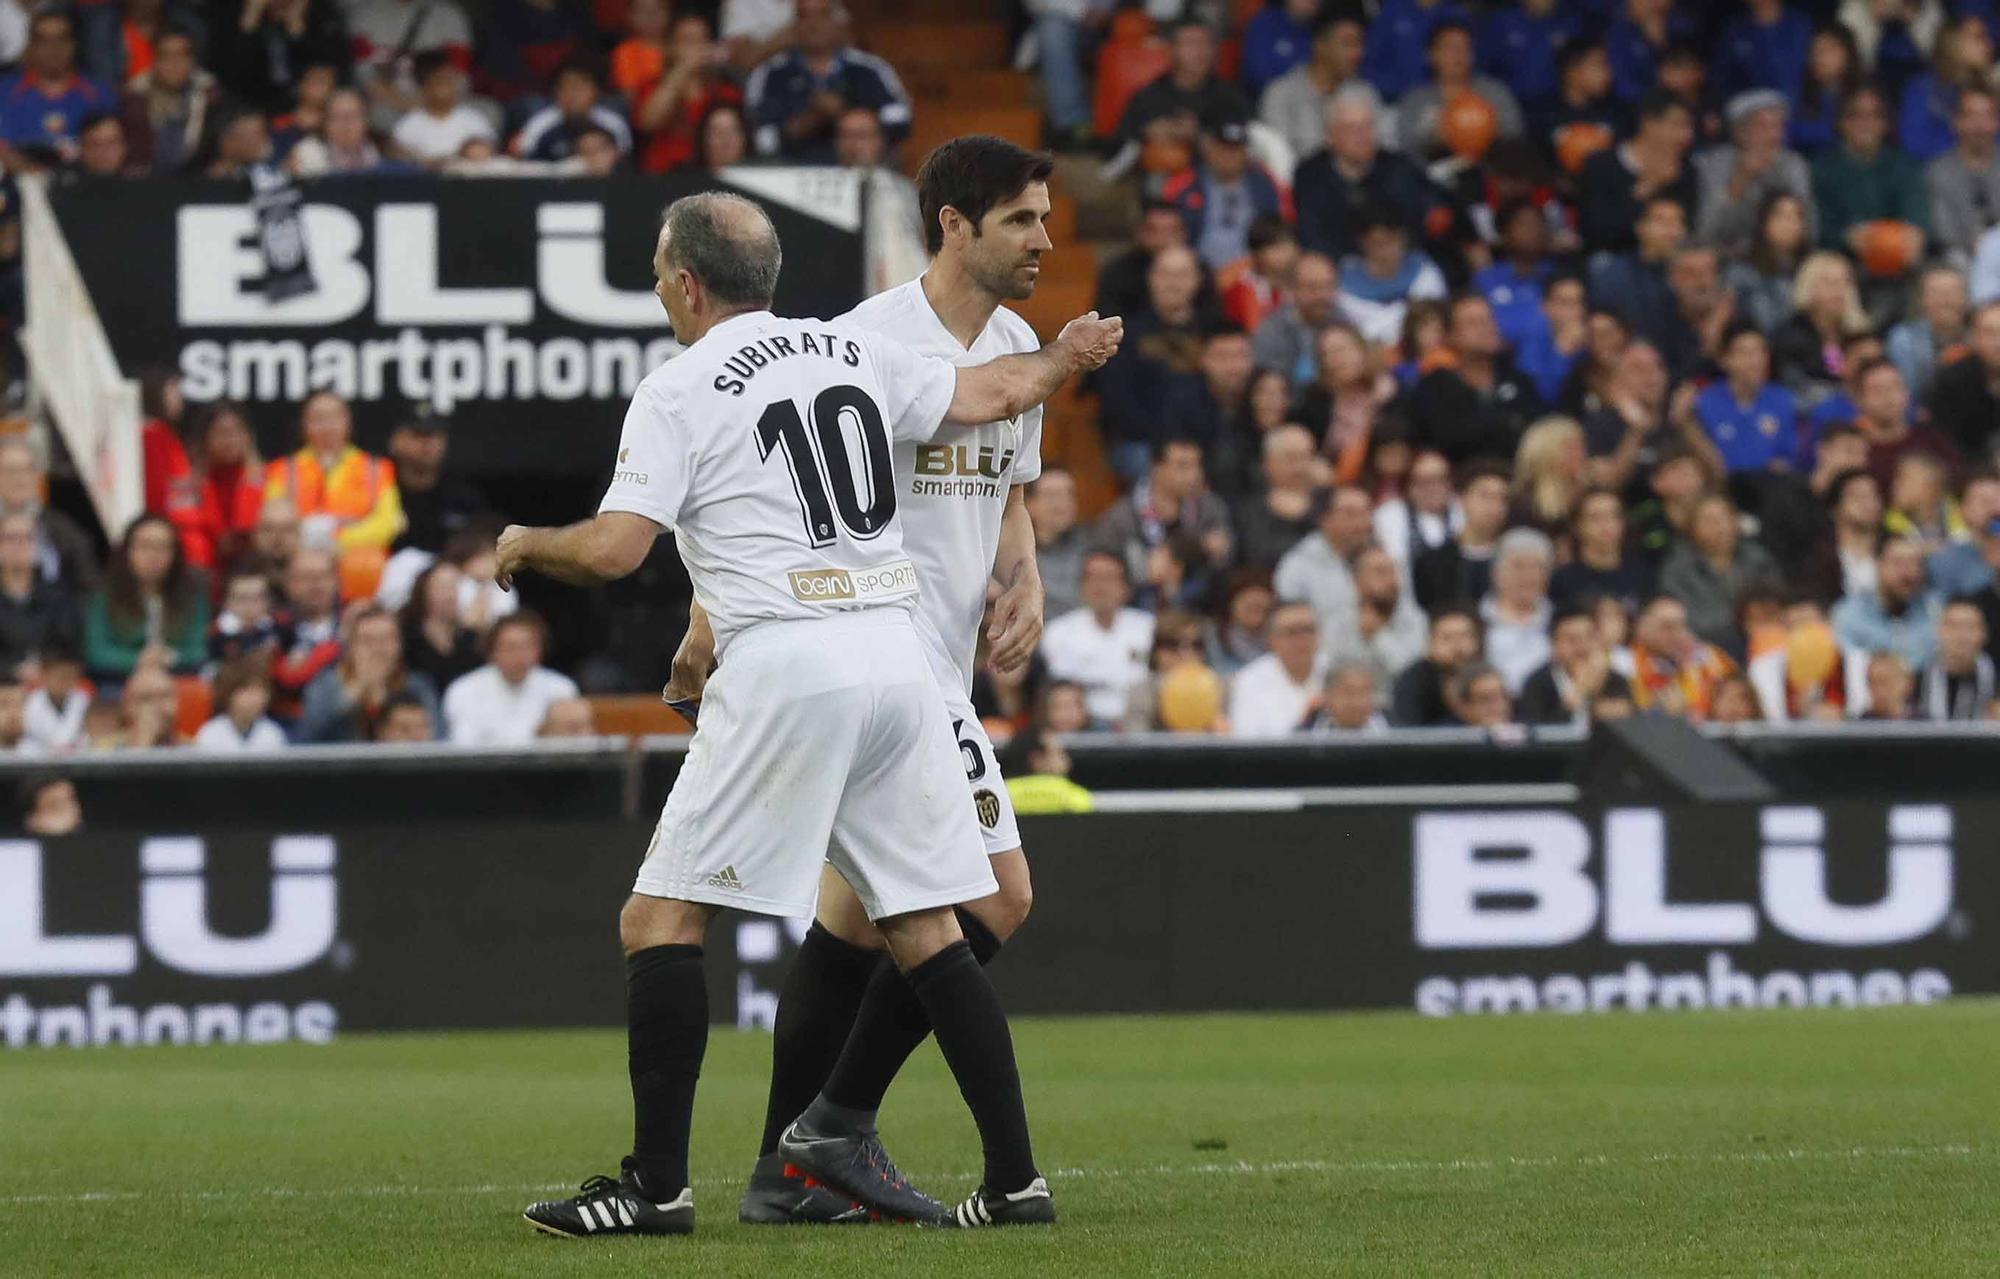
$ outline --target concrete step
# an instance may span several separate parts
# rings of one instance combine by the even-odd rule
[[[1052,258],[1030,299],[1011,304],[1035,329],[1044,340],[1052,339],[1067,321],[1088,310],[1095,291],[1094,273],[1086,271],[1059,272]]]
[[[953,18],[1005,20],[1005,0],[856,0],[850,5],[858,25],[919,22],[934,20],[943,12],[948,12]]]
[[[919,63],[897,69],[912,98],[926,105],[976,108],[985,106],[1008,107],[1033,105],[1035,101],[1031,76],[1007,68],[965,67]]]
[[[1000,68],[1007,65],[1013,51],[1007,27],[1001,20],[976,18],[969,21],[935,21],[875,22],[864,27],[866,48],[884,58],[901,71],[923,65],[941,65],[974,68]]]
[[[1026,106],[967,108],[932,105],[920,102],[916,108],[912,131],[902,150],[905,171],[913,175],[924,157],[936,146],[961,136],[982,133],[994,134],[1025,147],[1035,147],[1039,140],[1042,122],[1039,110]]]

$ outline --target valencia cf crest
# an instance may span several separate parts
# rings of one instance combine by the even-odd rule
[[[1000,803],[994,792],[989,789],[980,789],[974,793],[975,812],[982,827],[989,830],[995,827],[1000,817]]]

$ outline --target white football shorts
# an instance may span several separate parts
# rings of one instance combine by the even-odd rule
[[[807,917],[813,913],[822,863],[831,860],[854,888],[871,919],[975,900],[997,891],[965,786],[967,767],[907,609],[891,605],[817,619],[761,623],[734,637],[704,693],[700,723],[634,885],[638,894],[707,903],[772,915]]]
[[[974,814],[988,856],[995,856],[1022,848],[1016,814],[992,743],[964,689],[964,674],[957,670],[929,618],[919,610],[913,619],[943,698],[946,715],[957,741]]]

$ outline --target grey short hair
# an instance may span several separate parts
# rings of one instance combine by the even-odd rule
[[[1554,558],[1554,545],[1548,537],[1536,529],[1525,527],[1518,527],[1506,533],[1497,541],[1491,562],[1496,565],[1516,555],[1527,554],[1538,558],[1546,565],[1552,565]]]
[[[729,193],[707,192],[680,198],[667,207],[663,220],[666,267],[688,271],[718,303],[728,306],[768,307],[773,300],[783,258],[778,235],[767,214],[756,202]]]
[[[1358,81],[1350,81],[1327,98],[1322,111],[1324,123],[1332,124],[1338,115],[1357,110],[1365,110],[1372,121],[1378,119],[1382,110],[1382,99],[1372,86]]]

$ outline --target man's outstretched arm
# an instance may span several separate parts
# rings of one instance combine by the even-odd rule
[[[509,590],[516,573],[532,571],[572,585],[592,585],[621,578],[638,569],[663,528],[646,517],[622,511],[605,511],[591,519],[560,528],[539,528],[510,525],[501,534],[496,545],[496,581]]]
[[[1123,320],[1118,317],[1100,318],[1094,311],[1069,322],[1055,340],[1034,352],[1000,357],[984,364],[958,370],[954,394],[943,420],[946,425],[970,425],[1012,418],[1047,400],[1070,376],[1100,367],[1114,355],[1123,336]]]

